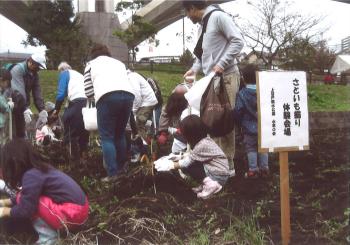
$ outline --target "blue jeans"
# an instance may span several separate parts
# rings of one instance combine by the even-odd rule
[[[244,134],[244,138],[243,140],[247,154],[249,169],[251,171],[266,170],[269,168],[268,165],[268,153],[259,153],[257,152],[258,148],[258,137],[259,136],[255,135]]]
[[[101,139],[103,155],[107,170],[108,176],[114,176],[121,172],[127,159],[127,148],[125,134],[125,130],[132,108],[134,97],[134,95],[125,91],[116,91],[103,95],[96,104],[97,112],[97,119],[98,129]]]

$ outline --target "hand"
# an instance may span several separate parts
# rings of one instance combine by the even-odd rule
[[[28,124],[32,121],[31,117],[33,114],[32,112],[29,108],[25,110],[23,114],[24,114],[24,119],[26,124]]]
[[[174,162],[170,160],[169,160],[165,157],[166,158],[161,158],[154,162],[154,163],[156,170],[160,172],[169,171],[175,168],[174,166]]]
[[[0,207],[0,218],[2,218],[10,216],[10,212],[11,208],[7,207]]]
[[[168,129],[169,134],[172,134],[173,135],[179,132],[179,129],[178,128],[170,127]]]
[[[224,70],[225,69],[223,69],[217,65],[216,64],[213,68],[213,71],[217,74],[223,74]]]
[[[194,76],[197,74],[191,69],[187,71],[184,75],[184,77],[183,75],[185,81],[191,83],[194,81]]]
[[[54,110],[52,114],[52,116],[53,116],[57,117],[59,113],[59,111],[58,110]]]
[[[162,133],[158,136],[157,141],[159,145],[163,145],[166,144],[166,143],[168,139],[167,133],[165,132],[160,132]]]
[[[0,202],[0,207],[10,207],[12,204],[11,200],[9,199],[1,199]]]
[[[11,100],[7,102],[8,106],[9,106],[10,110],[13,110],[14,106],[14,102]]]

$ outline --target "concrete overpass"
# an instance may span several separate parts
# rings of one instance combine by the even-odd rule
[[[119,29],[126,29],[131,22],[130,19],[120,24],[118,17],[114,12],[115,7],[112,0],[95,0],[95,12],[89,12],[88,0],[78,0],[78,15],[81,19],[84,30],[93,41],[103,43],[109,46],[111,50],[112,56],[117,58],[123,61],[127,61],[127,46],[116,37],[112,35],[114,30]],[[145,20],[153,24],[159,30],[176,21],[183,17],[181,2],[180,0],[152,0],[135,14],[145,18]],[[23,13],[27,12],[29,8],[28,5],[30,1],[26,0],[0,0],[0,13],[7,18],[25,30],[29,29],[28,23],[25,20]],[[214,3],[226,2],[231,0],[207,0]],[[40,36],[36,38],[40,39]],[[141,42],[144,40],[138,40]]]

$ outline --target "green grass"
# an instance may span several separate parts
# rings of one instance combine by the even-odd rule
[[[338,85],[308,85],[308,94],[309,110],[312,111],[350,111],[350,86]]]
[[[308,85],[308,93],[309,111],[350,111],[350,86],[336,85],[316,85]],[[183,82],[183,73],[177,72],[179,73],[171,72],[173,73],[159,71],[151,74],[150,71],[139,71],[147,77],[152,77],[158,81],[161,88],[165,102],[169,96],[176,85]],[[58,71],[40,71],[40,78],[42,90],[45,101],[50,101],[55,102],[55,96],[57,88]]]

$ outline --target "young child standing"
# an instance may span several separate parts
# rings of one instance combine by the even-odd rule
[[[86,195],[75,181],[67,175],[44,162],[41,156],[34,149],[30,143],[20,138],[16,138],[6,143],[2,152],[3,164],[3,177],[6,184],[9,188],[18,190],[21,187],[15,198],[0,200],[0,218],[8,217],[15,218],[29,218],[33,220],[34,229],[38,232],[39,238],[36,244],[56,244],[58,235],[57,230],[64,228],[73,228],[83,224],[88,217],[89,205]]]
[[[243,78],[246,85],[246,87],[242,88],[237,95],[235,108],[233,112],[235,120],[240,124],[243,132],[243,141],[247,155],[248,161],[249,169],[246,175],[247,178],[256,178],[260,175],[264,177],[268,176],[269,172],[268,161],[268,153],[257,153],[258,144],[257,115],[256,79],[257,66],[250,64],[249,63],[242,71]]]
[[[11,85],[11,81],[12,77],[11,72],[5,69],[1,69],[0,90],[0,101],[1,99],[0,106],[0,113],[9,113],[11,109],[12,111],[13,136],[19,136],[22,134],[19,132],[25,132],[25,126],[23,118],[23,113],[25,109],[25,100],[23,96],[16,90],[12,90]],[[2,128],[7,126],[4,125],[7,119],[5,114],[1,114],[0,117],[0,125],[4,126]],[[5,136],[0,139],[5,139]],[[2,133],[5,134],[4,130]]]
[[[221,190],[223,185],[225,184],[230,175],[228,163],[228,160],[223,152],[217,144],[209,137],[207,137],[207,130],[201,119],[196,115],[191,115],[184,118],[180,123],[180,131],[183,136],[190,145],[192,151],[179,161],[174,161],[162,158],[155,162],[155,168],[159,171],[168,171],[181,168],[184,173],[190,175],[195,180],[202,184],[192,189],[197,195],[198,198],[206,199],[210,197]]]

